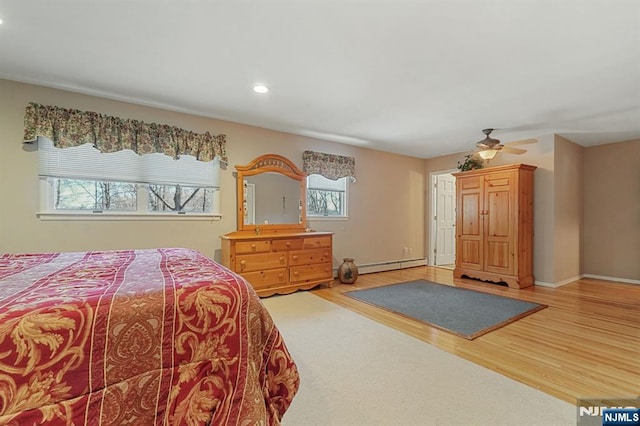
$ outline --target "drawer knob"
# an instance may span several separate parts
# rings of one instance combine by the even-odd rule
[[[286,246],[290,246],[292,244],[290,242],[286,242]]]
[[[246,266],[246,262],[247,264],[246,260],[242,260],[241,262],[240,260],[240,264],[242,267]]]
[[[299,275],[299,271],[294,271],[294,275],[297,276]]]
[[[283,263],[285,259],[284,256],[280,256],[279,260],[280,260],[281,263]]]
[[[297,256],[299,255],[295,255],[291,258],[296,261],[297,261],[299,257]]]

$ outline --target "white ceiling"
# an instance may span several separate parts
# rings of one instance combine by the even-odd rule
[[[0,0],[0,78],[32,83],[356,145],[424,158],[472,149],[486,127],[501,129],[492,135],[505,142],[556,132],[584,146],[640,138],[640,0],[327,0]],[[250,90],[255,82],[264,82],[272,91],[260,96]]]

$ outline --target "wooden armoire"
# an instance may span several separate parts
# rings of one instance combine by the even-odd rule
[[[485,281],[502,282],[513,288],[524,288],[534,284],[533,269],[533,180],[536,167],[523,164],[513,164],[455,173],[457,193],[456,220],[456,265],[453,276],[459,278],[464,276]]]

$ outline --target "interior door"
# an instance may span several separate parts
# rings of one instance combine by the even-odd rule
[[[436,244],[435,265],[447,265],[455,263],[456,249],[456,235],[455,231],[456,221],[455,213],[456,203],[456,178],[450,174],[436,175],[436,189],[437,193],[436,202]]]

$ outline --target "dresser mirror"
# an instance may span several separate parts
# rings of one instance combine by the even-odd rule
[[[264,231],[303,231],[306,227],[306,175],[295,166],[291,161],[284,157],[276,154],[265,154],[255,159],[247,165],[235,167],[237,171],[237,226],[239,231],[254,231],[259,234]]]

